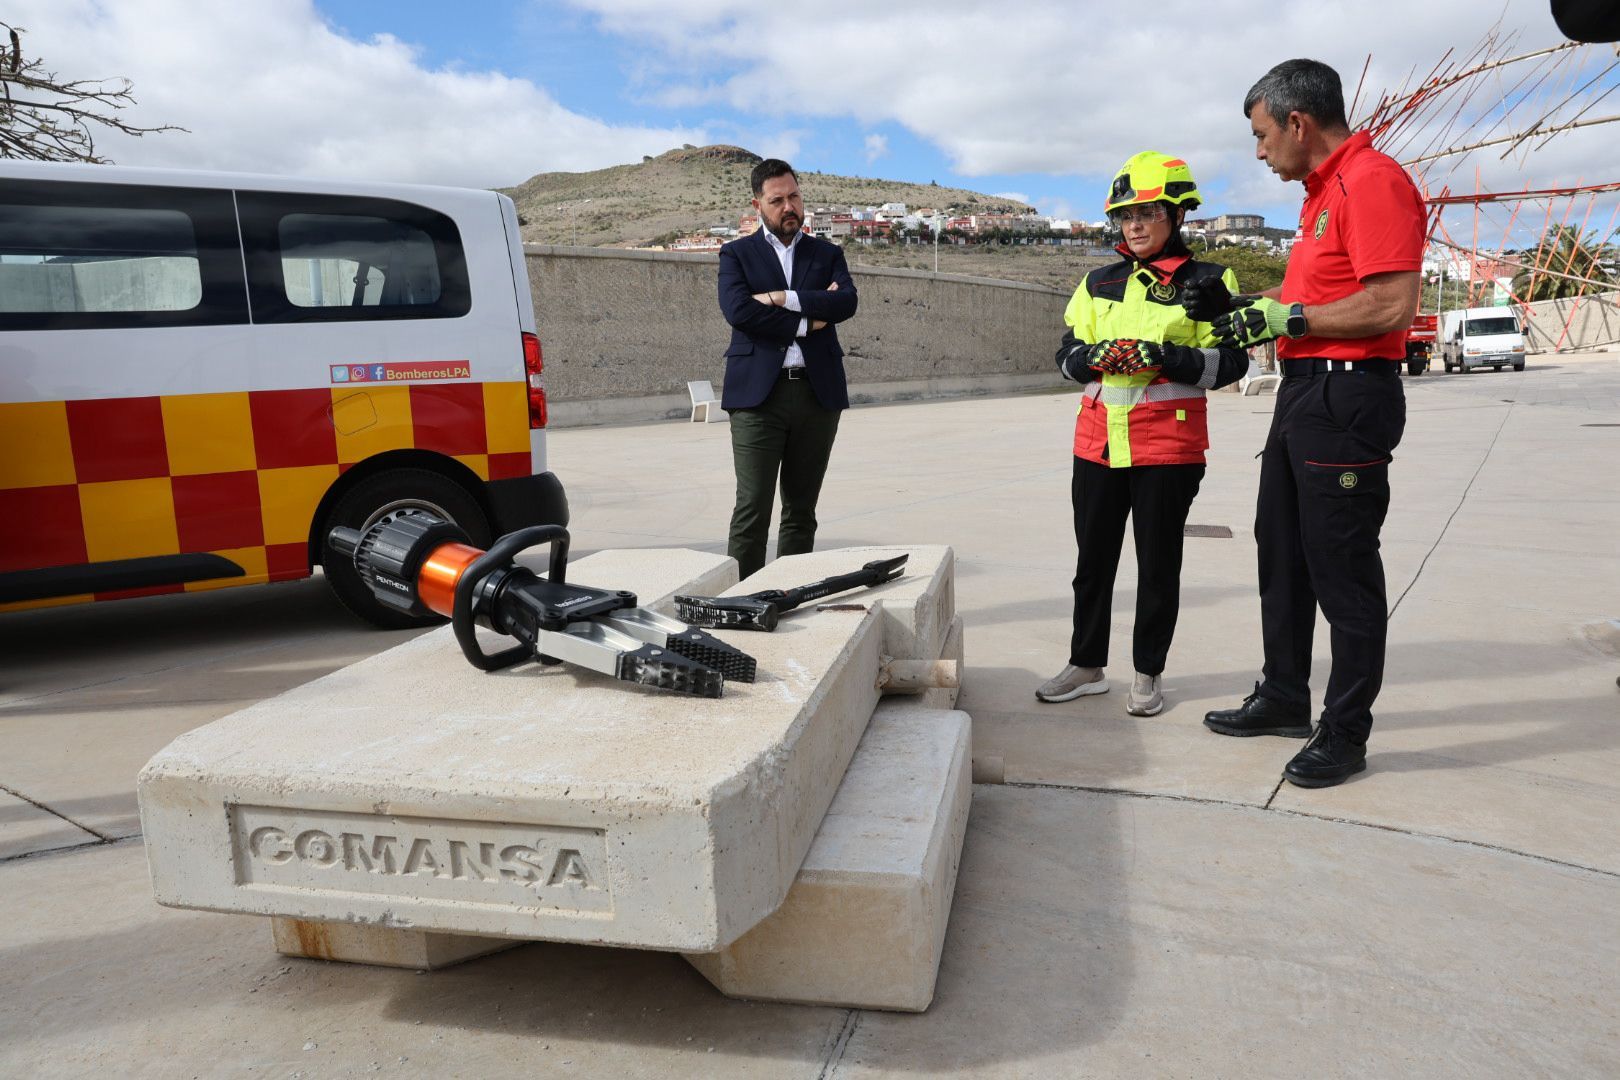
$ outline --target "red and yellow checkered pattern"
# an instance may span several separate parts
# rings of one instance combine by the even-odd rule
[[[343,471],[379,453],[411,447],[454,457],[485,481],[530,474],[527,390],[522,382],[324,388],[30,403],[0,403],[0,518],[10,523],[0,554],[0,573],[122,559],[210,552],[243,566],[245,577],[2,605],[1,610],[293,579],[309,574],[308,545],[314,511]]]

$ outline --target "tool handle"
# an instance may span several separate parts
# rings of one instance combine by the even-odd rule
[[[780,612],[790,610],[804,603],[859,587],[871,587],[899,577],[909,556],[903,554],[892,558],[869,562],[859,570],[827,578],[801,587],[785,590],[776,595],[755,594],[756,598],[772,600]]]
[[[518,553],[541,543],[551,542],[549,579],[558,583],[564,582],[570,534],[560,525],[545,525],[522,529],[501,537],[462,574],[456,586],[453,603],[452,624],[457,641],[469,662],[483,671],[493,671],[521,661],[529,655],[529,646],[519,645],[491,654],[484,652],[477,642],[475,616],[475,592],[491,573],[510,565]]]

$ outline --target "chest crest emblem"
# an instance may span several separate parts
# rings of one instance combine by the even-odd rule
[[[1176,286],[1172,283],[1155,282],[1148,289],[1149,296],[1156,301],[1163,303],[1171,302],[1176,298],[1178,291]]]
[[[1314,231],[1314,238],[1321,239],[1327,230],[1329,219],[1329,211],[1323,210],[1316,220]]]
[[[1341,487],[1347,490],[1356,487],[1358,483],[1358,476],[1353,472],[1347,472],[1341,474],[1339,478],[1339,483]]]

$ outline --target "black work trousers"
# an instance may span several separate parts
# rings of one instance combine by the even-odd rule
[[[1203,464],[1133,466],[1116,469],[1075,457],[1071,491],[1078,556],[1073,586],[1075,598],[1070,663],[1079,667],[1105,667],[1108,659],[1113,588],[1128,515],[1132,523],[1138,568],[1135,620],[1133,630],[1133,663],[1137,672],[1156,676],[1163,672],[1178,616],[1184,525],[1206,469]]]
[[[1257,544],[1264,652],[1262,697],[1310,707],[1309,676],[1317,605],[1330,625],[1332,662],[1320,722],[1359,743],[1367,739],[1384,669],[1388,602],[1378,539],[1390,499],[1389,466],[1405,427],[1405,395],[1394,363],[1387,371],[1344,371],[1282,378],[1262,461],[1255,530]]]
[[[777,545],[777,557],[811,552],[817,528],[817,504],[842,411],[821,406],[800,368],[798,379],[782,373],[764,402],[757,407],[732,411],[730,423],[736,481],[736,499],[728,537],[728,554],[739,562],[739,575],[745,579],[764,566],[775,491],[780,486],[782,509]]]

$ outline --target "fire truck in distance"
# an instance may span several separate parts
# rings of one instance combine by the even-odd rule
[[[1438,333],[1438,314],[1420,312],[1415,315],[1407,337],[1405,361],[1407,375],[1414,376],[1422,374],[1430,365],[1432,354],[1436,346]]]

